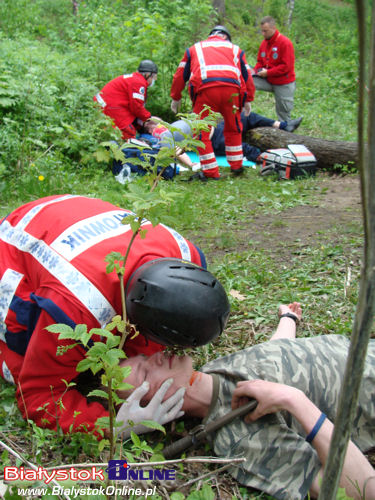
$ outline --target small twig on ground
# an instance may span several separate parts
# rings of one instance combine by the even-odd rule
[[[216,476],[214,476],[213,480],[215,484],[215,486],[217,490],[218,500],[222,499],[221,498],[221,495],[220,486]]]
[[[297,215],[293,216],[289,215],[287,217],[288,221],[290,219],[298,219],[315,218],[313,219],[320,218],[326,218],[326,215],[320,215],[314,214],[308,215],[310,214],[305,214],[303,215]],[[354,219],[362,219],[362,216],[360,215],[346,214],[342,214],[341,212],[340,217]]]
[[[249,342],[250,341],[252,346],[255,342],[255,331],[253,322],[249,322],[251,328],[252,329],[248,331],[248,335],[246,336],[245,340],[241,346],[240,345],[240,350],[241,350],[245,349]]]
[[[33,164],[34,163],[48,153],[54,146],[54,144],[51,144],[48,148],[33,160]]]
[[[38,467],[37,467],[27,459],[15,451],[2,441],[0,439],[0,446],[2,447],[15,457],[21,461],[23,463],[27,464],[32,470],[37,471],[38,471]],[[51,483],[60,488],[60,486],[58,482],[53,479],[52,478]],[[69,496],[63,494],[63,497],[67,500],[71,500]],[[59,498],[63,498],[62,497],[58,495]]]
[[[351,282],[351,268],[350,263],[347,268],[347,269],[344,286],[344,296],[346,299],[347,295],[347,291],[350,286]]]
[[[191,485],[208,477],[214,474],[216,474],[224,471],[228,469],[232,466],[232,463],[229,463],[213,471],[211,471],[202,475],[197,478],[191,480],[183,484],[181,487],[186,487]]]
[[[163,495],[164,494],[166,499],[169,500],[170,500],[170,497],[165,487],[163,486],[161,486],[161,490],[163,491]]]
[[[142,467],[146,465],[151,467],[152,466],[166,465],[178,463],[199,463],[223,464],[243,463],[246,459],[241,457],[239,458],[230,458],[202,457],[189,457],[189,458],[170,460],[161,461],[155,462],[148,462],[128,463],[128,467]],[[85,468],[90,467],[107,467],[109,463],[81,463],[79,464],[66,464],[58,466],[50,467],[46,467],[45,470],[56,469],[62,469],[74,467],[77,468],[81,467]]]
[[[14,450],[9,446],[2,441],[0,439],[0,446],[1,446],[5,449],[11,454],[15,457],[17,458],[34,470],[37,470],[37,467],[27,459],[24,457],[19,453]],[[8,441],[12,442],[1,432],[0,435]]]
[[[2,431],[1,430],[0,435],[6,442],[7,442],[9,446],[11,446],[14,451],[18,450],[17,449],[21,452],[23,451],[20,445],[16,442],[11,439]]]

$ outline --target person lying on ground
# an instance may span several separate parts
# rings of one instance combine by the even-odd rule
[[[63,323],[73,328],[78,324],[87,325],[87,329],[102,328],[116,315],[122,315],[121,285],[116,272],[107,273],[105,257],[114,251],[124,255],[133,236],[130,225],[122,223],[132,212],[99,199],[73,195],[56,195],[33,201],[18,208],[0,221],[0,375],[6,380],[16,385],[18,405],[23,416],[36,422],[38,426],[52,428],[59,427],[65,432],[94,430],[99,417],[109,416],[107,410],[98,402],[91,402],[73,386],[66,387],[68,382],[79,382],[76,367],[85,357],[86,350],[79,343],[61,355],[57,355],[58,348],[71,344],[70,340],[59,340],[58,335],[47,331],[46,327],[56,323]],[[127,337],[123,349],[125,355],[152,354],[164,349],[166,345],[201,345],[214,339],[224,328],[229,312],[229,302],[222,286],[206,268],[205,257],[198,247],[167,226],[160,224],[154,226],[145,219],[141,229],[146,231],[145,237],[135,236],[124,271],[125,297],[128,316],[138,329],[141,335]],[[99,341],[100,337],[94,335],[91,342]]]
[[[171,385],[165,396],[170,396],[178,387],[186,390],[182,409],[186,415],[203,418],[205,423],[217,419],[244,402],[244,398],[253,397],[258,401],[257,407],[246,419],[238,418],[216,432],[211,438],[213,449],[216,455],[228,458],[242,456],[246,458],[245,462],[230,469],[230,473],[242,484],[265,492],[280,500],[303,499],[310,493],[315,499],[319,492],[319,480],[327,458],[350,341],[342,335],[325,335],[309,338],[295,338],[296,324],[301,318],[301,305],[296,302],[279,307],[279,323],[276,331],[269,341],[209,362],[198,371],[193,370],[192,359],[188,356],[179,357],[158,353],[149,357],[137,356],[122,363],[132,367],[131,376],[125,380],[137,388],[130,397],[132,406],[139,410],[141,401],[144,405],[167,379]],[[340,482],[350,496],[361,499],[359,491],[369,499],[375,499],[375,472],[363,453],[375,445],[375,400],[373,396],[375,380],[375,340],[370,340],[356,416]],[[152,418],[146,406],[140,408],[144,412],[143,419]]]
[[[270,127],[292,132],[298,128],[302,121],[302,117],[288,122],[282,122],[268,118],[256,113],[252,112],[247,117],[245,113],[241,113],[241,119],[243,128],[242,139],[242,147],[245,157],[250,161],[256,161],[259,155],[262,151],[258,148],[246,142],[246,135],[249,130],[259,127]],[[177,143],[183,140],[186,136],[191,138],[192,134],[190,126],[185,120],[177,120],[171,124],[173,128],[178,130],[171,131],[161,123],[156,123],[155,119],[145,123],[140,132],[140,138],[148,139],[150,135],[159,142],[156,143],[162,147],[170,147],[173,139]],[[222,119],[213,130],[211,137],[211,141],[215,154],[225,156],[224,122]],[[192,169],[193,171],[198,170],[199,164],[192,162],[188,155],[177,150],[176,152],[178,161],[182,162],[184,166]]]
[[[298,128],[302,121],[302,117],[292,120],[282,122],[268,118],[254,112],[251,112],[249,116],[247,116],[243,113],[241,113],[242,131],[242,145],[243,153],[247,160],[256,162],[258,157],[262,152],[262,150],[247,142],[247,138],[246,136],[248,131],[260,127],[271,127],[289,132],[293,132]],[[224,122],[222,121],[218,123],[218,124],[211,138],[212,145],[216,155],[225,155],[224,126]]]
[[[175,144],[176,154],[176,160],[187,168],[189,168],[193,171],[199,170],[201,167],[199,162],[193,162],[188,155],[182,149],[178,147],[178,143],[187,138],[190,138],[194,135],[188,122],[181,119],[170,124],[171,130],[161,123],[157,117],[152,117],[152,119],[144,124],[138,136],[140,140],[144,140],[149,142],[154,146],[171,148]]]

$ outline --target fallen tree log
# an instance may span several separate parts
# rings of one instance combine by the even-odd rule
[[[333,170],[334,165],[348,165],[356,168],[358,160],[358,144],[355,142],[337,141],[300,135],[269,127],[262,127],[248,131],[246,136],[247,142],[257,147],[263,151],[267,149],[285,148],[290,144],[303,144],[313,153],[317,160],[317,166],[324,169]]]

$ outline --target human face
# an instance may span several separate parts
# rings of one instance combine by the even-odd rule
[[[149,381],[150,388],[144,399],[148,402],[166,379],[173,378],[174,382],[164,397],[166,399],[176,392],[179,387],[188,387],[193,373],[192,360],[189,356],[178,356],[169,354],[162,352],[158,352],[149,357],[143,355],[139,355],[125,360],[121,362],[121,366],[130,366],[132,369],[131,374],[124,381],[132,385],[136,388],[140,386],[144,381]],[[127,395],[121,395],[123,398]]]
[[[147,79],[148,85],[149,83],[149,88],[153,87],[157,79],[157,74],[154,73],[150,75]]]
[[[276,30],[276,28],[268,23],[263,23],[265,24],[261,25],[261,31],[264,38],[268,40],[269,39],[272,37]]]
[[[152,134],[154,130],[157,126],[157,123],[156,123],[152,121],[147,121],[146,123],[145,121],[144,127],[145,131],[149,134]]]

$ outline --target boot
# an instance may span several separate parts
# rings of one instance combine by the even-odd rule
[[[303,119],[303,117],[299,117],[299,118],[292,120],[286,121],[287,125],[285,129],[288,132],[292,132],[298,128],[301,123]]]

